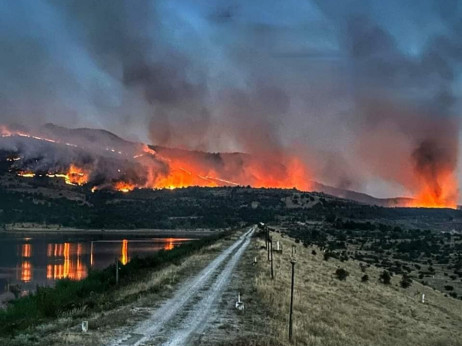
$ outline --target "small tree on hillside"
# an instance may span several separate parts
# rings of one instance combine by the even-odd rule
[[[386,270],[385,269],[381,275],[380,275],[379,279],[383,284],[388,285],[391,283],[391,277],[390,273]]]
[[[370,277],[366,274],[362,276],[361,281],[361,282],[366,283],[364,282],[368,282],[369,278]]]
[[[346,270],[342,268],[338,268],[335,273],[336,277],[340,280],[342,281],[346,280],[346,279],[349,275],[349,274]]]
[[[400,284],[402,288],[407,288],[411,286],[412,282],[412,281],[407,274],[403,274],[401,279]]]

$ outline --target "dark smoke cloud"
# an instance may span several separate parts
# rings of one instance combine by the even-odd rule
[[[355,0],[289,1],[139,1],[25,0],[0,3],[0,95],[1,123],[17,122],[31,127],[49,122],[72,127],[84,126],[105,128],[127,138],[145,140],[167,146],[215,151],[244,151],[283,161],[288,152],[303,157],[314,174],[314,178],[322,182],[384,195],[408,194],[418,152],[429,143],[453,166],[457,164],[459,123],[457,119],[461,111],[462,26],[460,1],[417,0],[401,1]],[[427,130],[435,125],[439,132]],[[373,189],[388,183],[385,189]]]

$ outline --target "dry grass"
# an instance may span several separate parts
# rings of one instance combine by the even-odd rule
[[[290,300],[290,284],[291,266],[289,261],[291,245],[296,244],[297,261],[295,269],[294,330],[294,344],[302,345],[462,345],[462,301],[444,296],[441,292],[414,282],[410,288],[404,289],[399,286],[400,277],[393,277],[391,285],[386,286],[379,282],[378,278],[382,270],[371,266],[366,271],[370,282],[362,283],[361,278],[365,273],[361,272],[359,262],[351,260],[343,262],[332,258],[327,261],[323,261],[323,253],[319,249],[311,247],[306,248],[287,238],[282,238],[275,232],[272,239],[281,241],[285,253],[274,255],[275,279],[271,280],[269,276],[269,266],[266,255],[266,250],[253,250],[259,257],[258,267],[259,272],[254,279],[259,301],[270,307],[270,327],[278,340],[283,344],[288,344],[288,320]],[[334,271],[340,267],[346,269],[350,274],[345,281],[340,281],[334,277]],[[420,302],[421,293],[425,293],[426,304]],[[263,240],[256,240],[260,245],[264,245]],[[313,248],[318,255],[312,255]]]

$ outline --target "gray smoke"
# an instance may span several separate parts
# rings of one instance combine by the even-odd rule
[[[450,142],[449,166],[455,166],[458,155],[458,118],[461,107],[462,18],[460,1],[415,0],[403,1],[354,0],[290,1],[167,1],[96,1],[20,0],[0,3],[0,106],[2,123],[15,123],[35,127],[50,122],[65,126],[103,128],[126,138],[175,147],[216,151],[242,151],[281,161],[294,153],[305,161],[318,181],[384,195],[413,193],[403,176],[413,176],[413,152],[429,141],[440,149]],[[443,124],[438,138],[424,136],[420,124]],[[385,172],[376,161],[376,156],[396,158]],[[391,184],[382,190],[373,187]]]

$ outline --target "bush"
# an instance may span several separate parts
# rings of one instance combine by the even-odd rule
[[[338,268],[335,273],[335,274],[337,278],[338,279],[342,281],[346,280],[346,279],[349,275],[349,274],[346,270],[342,268]]]
[[[390,273],[386,270],[384,270],[380,276],[379,279],[383,284],[388,285],[391,283],[391,277]]]
[[[412,282],[412,281],[405,273],[404,275],[403,273],[402,278],[400,282],[400,286],[403,288],[407,288],[411,286]]]
[[[445,287],[444,285],[445,290],[449,291],[453,291],[454,289],[454,287],[450,285],[446,285]]]
[[[368,282],[369,280],[369,276],[366,274],[361,277],[361,282]]]

